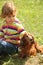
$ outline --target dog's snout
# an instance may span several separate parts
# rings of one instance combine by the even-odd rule
[[[34,43],[34,38],[32,38],[30,39],[31,43]]]
[[[31,41],[34,39],[30,38],[30,42]]]
[[[29,36],[30,41],[34,40],[33,39],[32,36]]]
[[[29,36],[30,42],[33,43],[34,42],[34,38],[31,36]]]

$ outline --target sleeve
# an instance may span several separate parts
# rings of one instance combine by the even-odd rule
[[[5,23],[4,24],[4,20],[1,24],[3,25],[1,26],[0,27],[0,39],[4,39],[4,34],[3,27]]]
[[[4,33],[2,27],[0,30],[0,39],[2,39],[4,37]]]
[[[21,39],[26,32],[23,26],[21,25],[23,24],[18,24],[18,32]]]

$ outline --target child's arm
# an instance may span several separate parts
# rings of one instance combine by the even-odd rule
[[[4,34],[2,28],[0,26],[0,39],[3,39],[4,38]]]
[[[20,40],[22,38],[24,34],[27,34],[27,32],[22,25],[23,24],[18,24],[18,32],[20,36]]]

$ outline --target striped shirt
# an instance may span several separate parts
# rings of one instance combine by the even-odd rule
[[[0,38],[5,38],[3,40],[9,39],[13,42],[12,43],[16,44],[15,43],[21,40],[19,39],[24,35],[25,31],[23,26],[21,26],[23,25],[17,22],[19,21],[14,21],[16,22],[12,22],[12,24],[8,25],[6,25],[6,21],[2,27],[2,29],[0,31]]]

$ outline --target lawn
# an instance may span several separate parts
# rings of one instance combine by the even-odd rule
[[[35,40],[37,40],[39,42],[40,45],[43,44],[43,0],[9,0],[9,1],[13,1],[14,2],[14,4],[16,7],[17,8],[17,16],[23,25],[26,31],[30,32],[31,34],[33,34],[35,38]],[[18,57],[15,57],[15,58],[10,57],[9,60],[6,61],[4,60],[2,61],[0,60],[0,63],[3,63],[5,61],[5,63],[3,65],[26,65],[26,62],[25,61],[29,62],[31,60],[30,64],[27,64],[27,65],[36,65],[37,64],[37,65],[41,65],[41,64],[38,64],[38,62],[39,60],[37,61],[37,59],[39,59],[40,56],[39,57],[33,57],[33,58],[31,57],[31,58],[29,58],[29,61],[27,61],[27,59],[24,59],[22,60],[22,59],[20,59]],[[0,13],[1,13],[1,9],[4,3],[7,2],[8,0],[0,0]],[[0,18],[0,23],[3,23],[3,19]],[[32,60],[34,60],[36,58],[36,60],[34,61],[34,64]],[[36,61],[37,63],[35,64]],[[0,26],[2,26],[2,24]],[[16,62],[16,61],[18,61]],[[42,59],[41,59],[42,60]],[[32,64],[33,63],[33,64]],[[43,65],[43,64],[42,65]]]

